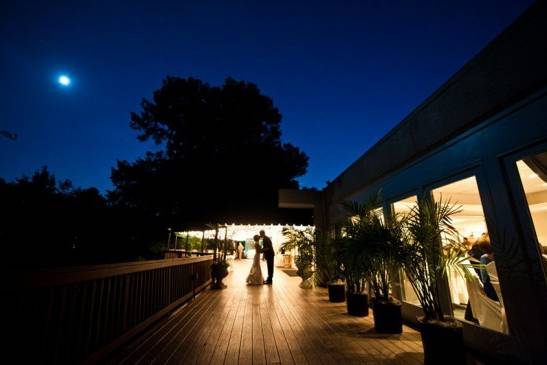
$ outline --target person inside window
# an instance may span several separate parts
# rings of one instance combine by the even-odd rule
[[[493,261],[493,253],[488,233],[482,233],[479,238],[474,237],[472,234],[464,239],[464,243],[468,248],[468,255],[471,263],[476,264],[483,264],[484,266]],[[498,301],[498,297],[488,275],[486,267],[481,268],[477,267],[473,267],[482,284],[486,295],[493,300]],[[468,302],[465,313],[465,319],[477,323],[478,321],[473,314],[470,302]]]
[[[480,262],[483,266],[480,270],[480,279],[483,285],[485,293],[491,300],[500,301],[493,286],[490,280],[487,269],[486,270],[486,265],[494,261],[494,256],[491,244],[490,244],[489,240],[485,240],[480,243],[483,253],[480,258]]]

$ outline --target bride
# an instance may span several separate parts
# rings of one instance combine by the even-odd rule
[[[263,277],[260,265],[260,261],[261,249],[259,242],[260,236],[256,234],[253,238],[255,242],[254,246],[256,253],[253,260],[253,264],[250,270],[250,272],[246,280],[248,285],[262,285],[264,280]]]

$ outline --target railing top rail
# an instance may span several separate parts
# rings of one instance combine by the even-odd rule
[[[212,255],[207,256],[166,259],[106,264],[87,266],[66,267],[37,269],[9,269],[2,274],[2,288],[17,288],[42,287],[65,285],[117,276],[125,275],[138,272],[147,271],[169,267],[182,266],[200,262],[212,260]]]

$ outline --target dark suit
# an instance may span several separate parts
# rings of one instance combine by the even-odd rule
[[[265,236],[261,239],[263,240],[263,245],[262,252],[267,262],[267,266],[268,274],[267,281],[271,282],[273,278],[274,262],[274,255],[275,255],[271,239],[269,237]]]

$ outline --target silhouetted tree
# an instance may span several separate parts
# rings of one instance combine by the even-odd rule
[[[110,262],[134,259],[140,257],[151,257],[150,247],[155,243],[154,239],[157,235],[158,226],[155,221],[134,210],[111,207],[96,188],[83,189],[74,187],[69,180],[59,180],[44,166],[30,177],[23,177],[9,183],[0,178],[0,240],[6,259],[5,265],[19,264],[44,265],[42,266]]]
[[[221,87],[212,87],[199,80],[168,77],[151,101],[143,99],[141,112],[131,114],[131,127],[139,131],[141,141],[151,139],[161,146],[160,152],[150,152],[135,162],[119,161],[112,171],[112,180],[115,186],[105,199],[96,188],[75,188],[69,180],[58,180],[45,166],[30,177],[24,176],[9,183],[0,177],[0,241],[7,257],[19,257],[25,260],[12,260],[6,264],[58,265],[109,262],[145,258],[155,258],[167,239],[166,227],[179,228],[184,225],[226,221],[259,222],[287,222],[289,215],[277,209],[277,193],[279,188],[298,188],[296,178],[306,172],[308,157],[293,145],[281,142],[280,114],[270,98],[263,96],[254,84],[227,79]],[[302,218],[309,219],[312,215],[305,211]]]
[[[277,206],[278,188],[298,188],[297,177],[305,174],[309,158],[296,147],[289,143],[282,143],[280,124],[282,117],[270,98],[264,96],[254,84],[228,78],[221,87],[215,87],[193,78],[166,77],[160,89],[154,92],[152,100],[142,99],[140,113],[131,113],[131,127],[140,132],[138,138],[142,141],[151,139],[163,148],[160,152],[150,153],[135,162],[119,161],[112,172],[112,180],[116,188],[108,196],[115,206],[139,209],[167,224],[235,221],[279,220],[282,216]]]

